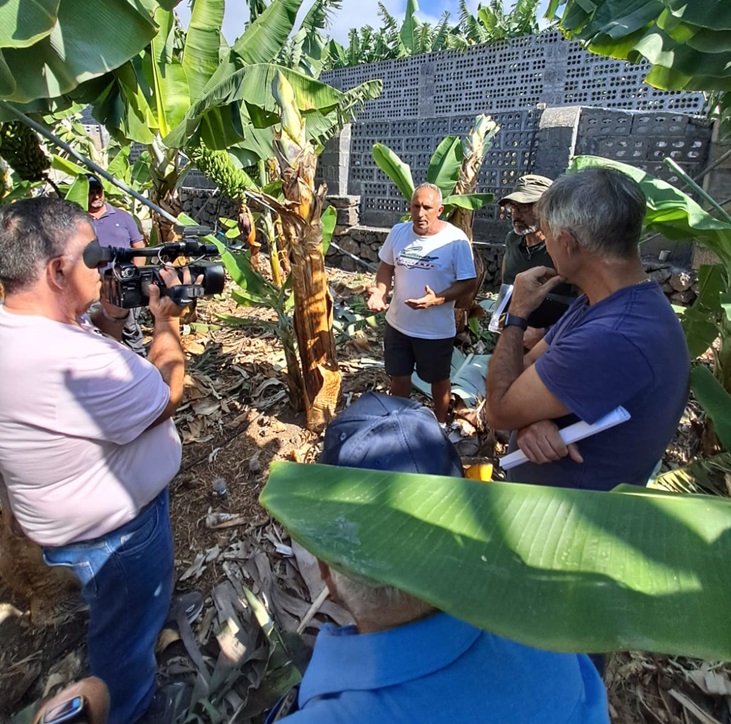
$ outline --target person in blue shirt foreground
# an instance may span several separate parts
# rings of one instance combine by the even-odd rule
[[[502,724],[556,724],[566,722],[609,722],[605,687],[588,656],[541,651],[503,638],[465,623],[398,589],[337,571],[320,561],[320,572],[333,598],[351,613],[356,625],[343,627],[324,624],[316,640],[313,656],[301,684],[295,706],[299,709],[285,717],[281,705],[270,714],[268,722],[284,719],[293,724],[369,723],[376,724],[407,722],[430,724],[461,722],[498,722]],[[462,477],[462,467],[457,451],[442,431],[432,412],[414,401],[368,392],[328,425],[321,462],[338,466]],[[410,540],[404,544],[418,550],[418,541]]]
[[[647,201],[635,180],[617,170],[594,168],[563,176],[553,183],[536,203],[536,210],[555,269],[540,267],[516,275],[509,313],[487,373],[486,418],[492,429],[513,431],[509,450],[522,449],[529,461],[510,470],[508,479],[519,482],[607,491],[621,484],[645,485],[675,432],[687,401],[690,363],[682,327],[659,285],[645,274],[638,251]],[[528,318],[552,289],[566,280],[584,291],[538,344],[523,357],[523,338]],[[566,447],[558,430],[579,420],[592,424],[618,407],[623,406],[631,416],[630,420]]]

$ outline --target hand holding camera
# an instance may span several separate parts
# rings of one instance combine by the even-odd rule
[[[225,278],[223,266],[219,263],[199,262],[201,258],[219,255],[216,245],[202,243],[189,237],[201,234],[201,227],[181,227],[185,235],[183,240],[143,249],[128,249],[113,247],[102,247],[96,239],[85,248],[83,259],[87,267],[104,269],[102,273],[102,295],[114,306],[124,309],[150,305],[150,289],[156,285],[161,297],[169,297],[179,308],[191,305],[195,299],[223,292]],[[193,257],[194,261],[189,264],[190,273],[186,276],[182,271],[183,267],[172,267],[170,263],[180,256]],[[156,260],[157,264],[140,267],[134,265],[134,259],[141,256]],[[197,278],[195,283],[189,282],[193,277]]]

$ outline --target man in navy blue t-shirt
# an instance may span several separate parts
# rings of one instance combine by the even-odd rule
[[[645,275],[638,250],[645,209],[645,197],[637,183],[618,170],[590,169],[559,178],[536,204],[548,251],[557,269],[541,267],[517,275],[509,315],[490,364],[487,382],[487,420],[496,429],[512,429],[511,449],[520,448],[530,461],[510,470],[510,479],[521,482],[607,491],[622,483],[644,485],[670,442],[688,399],[689,356],[682,328],[658,284]],[[566,280],[584,291],[545,338],[523,358],[522,345],[525,320],[553,287]],[[631,414],[630,420],[566,447],[557,431],[579,419],[591,424],[621,405]]]

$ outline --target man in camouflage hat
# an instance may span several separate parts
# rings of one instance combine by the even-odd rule
[[[500,199],[499,203],[511,217],[513,228],[508,234],[505,241],[505,250],[502,266],[502,284],[513,284],[518,273],[540,266],[554,268],[554,264],[545,247],[545,238],[539,226],[534,207],[536,203],[553,182],[548,177],[532,174],[528,174],[519,178],[512,192]],[[526,348],[531,349],[545,334],[546,328],[530,326],[526,332],[523,342]],[[556,296],[576,297],[576,292],[569,284],[563,284],[553,292]]]

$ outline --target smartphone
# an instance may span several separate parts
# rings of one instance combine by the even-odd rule
[[[75,696],[50,709],[44,713],[41,720],[42,724],[61,724],[67,722],[74,722],[79,720],[79,716],[85,711],[85,700],[83,696]]]

